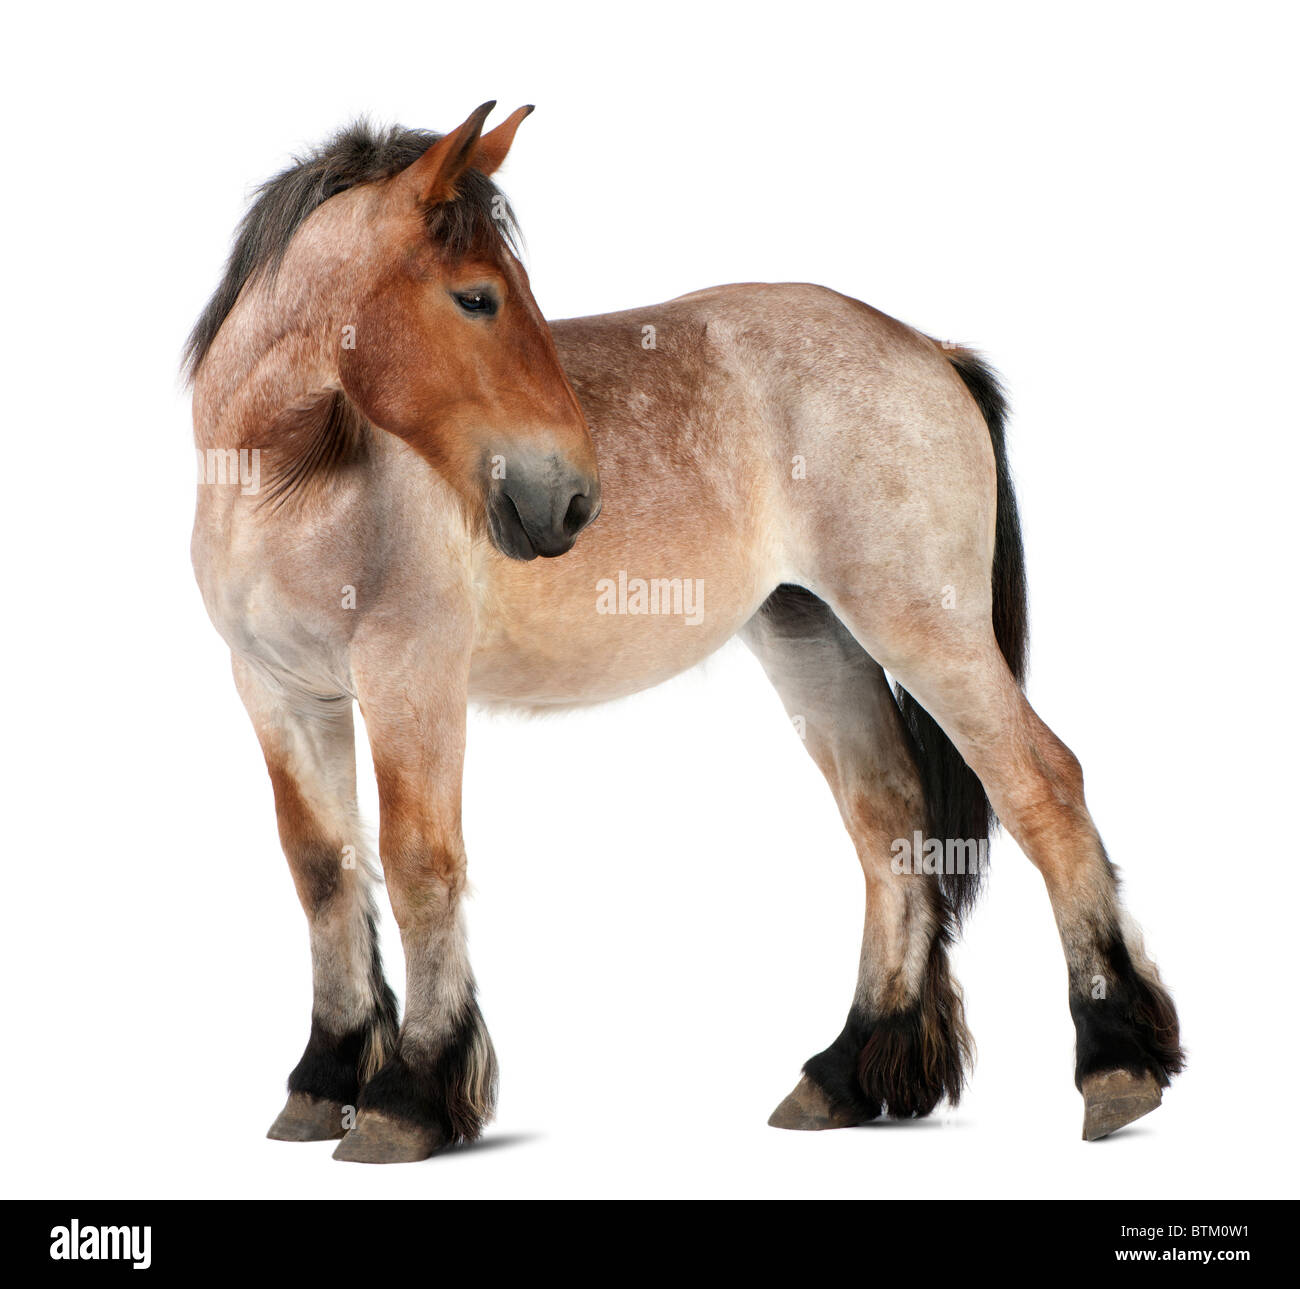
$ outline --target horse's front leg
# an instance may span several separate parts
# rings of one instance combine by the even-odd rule
[[[281,842],[309,925],[313,979],[312,1030],[303,1056],[288,1078],[289,1100],[267,1133],[272,1139],[310,1142],[341,1137],[363,1081],[380,1066],[397,1039],[396,1004],[383,976],[375,930],[375,913],[355,800],[355,752],[351,701],[343,693],[331,698],[285,688],[244,658],[234,656],[234,679],[258,735],[272,780]]]
[[[466,882],[466,860],[461,831],[461,795],[467,700],[468,647],[449,656],[445,634],[435,645],[395,652],[391,645],[353,660],[357,692],[372,751],[380,797],[380,855],[406,958],[406,1000],[397,1051],[361,1091],[357,1122],[335,1151],[335,1159],[377,1163],[419,1161],[453,1143],[475,1139],[491,1115],[496,1091],[496,1058],[477,1003],[467,955],[461,904]]]

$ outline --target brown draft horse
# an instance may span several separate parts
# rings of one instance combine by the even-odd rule
[[[970,1042],[946,952],[960,912],[973,896],[993,810],[1044,876],[1066,955],[1087,1139],[1106,1134],[1154,1108],[1182,1061],[1175,1009],[1118,898],[1117,880],[1085,804],[1080,766],[1024,699],[1025,593],[1019,528],[1003,443],[1004,406],[995,376],[971,351],[942,344],[856,301],[813,285],[734,285],[625,313],[546,324],[515,252],[514,218],[492,180],[528,107],[485,134],[488,103],[448,135],[355,126],[265,185],[240,226],[225,276],[188,342],[200,476],[192,558],[210,617],[232,650],[234,677],[266,755],[282,842],[310,928],[315,996],[310,1037],[270,1136],[290,1141],[340,1138],[337,1159],[410,1161],[479,1134],[495,1103],[496,1067],[467,958],[460,905],[466,878],[460,799],[468,701],[554,707],[615,699],[677,675],[739,633],[758,656],[835,794],[866,876],[866,918],[857,985],[844,1031],[816,1057],[770,1121],[781,1128],[818,1129],[926,1114],[961,1090]],[[380,796],[380,859],[404,948],[408,984],[402,1021],[381,969],[355,799],[354,700],[370,740]]]

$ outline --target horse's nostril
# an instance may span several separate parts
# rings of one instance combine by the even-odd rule
[[[571,499],[564,518],[563,527],[566,536],[573,537],[587,524],[592,514],[593,504],[590,496],[583,494],[575,494]]]

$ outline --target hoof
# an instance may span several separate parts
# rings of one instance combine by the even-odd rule
[[[1085,1105],[1083,1140],[1093,1141],[1106,1136],[1158,1108],[1163,1100],[1160,1088],[1150,1071],[1138,1078],[1123,1069],[1090,1074],[1081,1081]]]
[[[859,1120],[853,1115],[835,1108],[819,1087],[804,1075],[794,1089],[779,1105],[768,1120],[770,1126],[787,1130],[812,1131],[856,1126]]]
[[[267,1137],[274,1140],[300,1142],[329,1140],[343,1137],[345,1131],[342,1124],[345,1107],[340,1103],[299,1092],[291,1092],[284,1107],[268,1131]]]
[[[336,1160],[376,1164],[416,1162],[427,1158],[447,1143],[438,1130],[392,1118],[374,1110],[362,1110],[355,1126],[343,1138],[333,1155]]]

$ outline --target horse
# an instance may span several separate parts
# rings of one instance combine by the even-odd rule
[[[479,1136],[495,1105],[498,1070],[466,953],[461,788],[469,703],[556,710],[619,698],[677,676],[738,635],[756,655],[835,796],[866,878],[865,924],[855,990],[842,1032],[810,1061],[769,1122],[780,1129],[819,1130],[924,1116],[961,1095],[972,1047],[947,952],[980,885],[982,848],[999,820],[1043,876],[1064,950],[1086,1140],[1101,1138],[1154,1109],[1184,1061],[1174,1003],[1120,898],[1117,876],[1085,804],[1081,765],[1025,700],[1027,609],[1023,546],[1005,440],[1006,404],[998,376],[973,349],[947,344],[824,286],[751,284],[710,288],[645,309],[547,323],[531,294],[513,212],[494,180],[529,106],[487,132],[488,102],[448,134],[355,123],[262,185],[239,227],[224,275],[186,344],[199,478],[192,560],[208,615],[231,650],[234,679],[265,756],[283,850],[308,923],[314,986],[310,1033],[270,1138],[338,1141],[335,1159],[410,1162]],[[379,792],[378,858],[404,950],[407,989],[401,1018],[376,947],[375,858],[364,850],[356,802],[354,703],[364,720]]]

